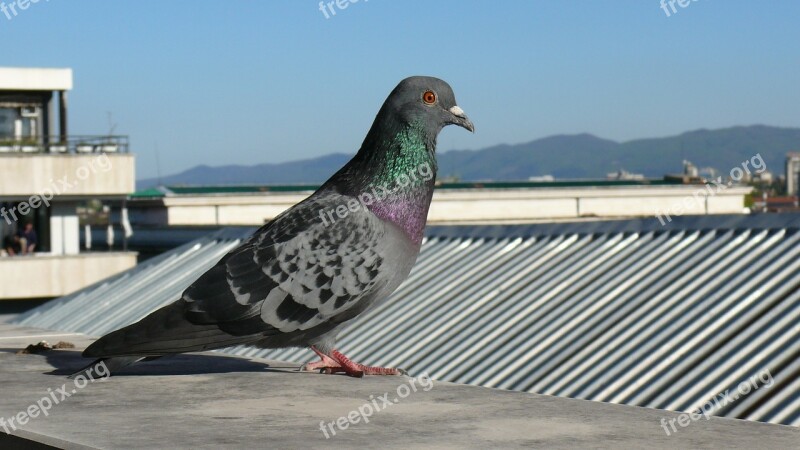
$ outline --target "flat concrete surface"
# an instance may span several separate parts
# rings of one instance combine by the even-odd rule
[[[800,428],[720,418],[692,422],[667,436],[661,424],[661,418],[672,419],[679,415],[673,412],[437,382],[419,378],[413,384],[409,377],[370,377],[355,379],[344,376],[297,372],[295,366],[286,363],[230,357],[212,353],[191,354],[139,364],[107,380],[95,382],[79,388],[64,376],[88,364],[78,353],[90,340],[82,335],[27,329],[0,324],[0,416],[7,421],[52,394],[60,400],[44,415],[32,418],[11,437],[0,432],[0,448],[168,448],[215,449],[344,447],[421,448],[800,448]],[[76,349],[50,351],[40,354],[15,354],[17,350],[41,340],[72,342]],[[327,426],[328,439],[319,425],[338,421],[347,429]],[[358,410],[368,413],[367,404],[373,410],[366,423]],[[62,400],[58,389],[70,395]],[[358,423],[347,422],[348,414]]]

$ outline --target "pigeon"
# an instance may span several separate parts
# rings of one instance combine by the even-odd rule
[[[310,347],[321,359],[304,365],[300,370],[351,375],[401,375],[402,369],[367,366],[352,361],[336,348],[337,335],[350,321],[381,303],[406,279],[420,251],[436,178],[436,143],[439,132],[447,125],[457,125],[474,133],[474,125],[456,103],[452,89],[443,79],[416,76],[403,79],[387,97],[356,155],[313,194],[265,224],[190,285],[176,301],[153,312],[137,322],[103,336],[85,349],[82,356],[99,359],[72,377],[103,364],[108,374],[134,363],[180,353],[203,351],[244,344],[262,348]]]

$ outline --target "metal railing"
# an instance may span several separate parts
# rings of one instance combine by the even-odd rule
[[[46,154],[81,154],[104,153],[129,153],[129,137],[125,135],[114,135],[96,136],[83,135],[81,136],[69,136],[66,140],[62,140],[60,136],[52,136],[45,138],[0,139],[0,154],[17,153]]]

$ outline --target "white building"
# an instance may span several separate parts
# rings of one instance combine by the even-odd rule
[[[72,69],[0,68],[0,239],[5,256],[0,257],[0,299],[48,298],[64,295],[134,266],[137,254],[130,252],[83,253],[79,247],[79,220],[76,209],[80,203],[93,199],[116,201],[124,200],[134,189],[134,156],[128,153],[126,136],[73,136],[68,133],[67,93],[73,86]],[[29,222],[39,238],[33,254],[9,256],[5,249],[19,244],[13,239]],[[58,109],[55,113],[56,96]]]
[[[428,224],[465,224],[526,223],[582,219],[591,220],[616,218],[719,214],[742,214],[744,207],[744,198],[753,188],[745,186],[733,186],[719,191],[701,184],[682,184],[651,180],[604,181],[567,182],[465,183],[446,184],[436,188],[428,218]],[[302,200],[313,192],[314,186],[241,186],[237,187],[164,187],[138,192],[128,201],[132,224],[139,226],[205,226],[260,225]]]
[[[792,196],[797,196],[800,192],[798,188],[800,185],[800,152],[792,152],[787,154],[786,165],[786,179],[787,195]]]

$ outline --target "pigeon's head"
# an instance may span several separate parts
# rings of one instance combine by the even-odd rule
[[[422,76],[414,76],[402,80],[387,98],[382,111],[409,125],[417,123],[422,125],[429,132],[436,134],[446,125],[458,125],[474,133],[474,126],[461,108],[457,105],[452,88],[444,81],[438,78]]]

